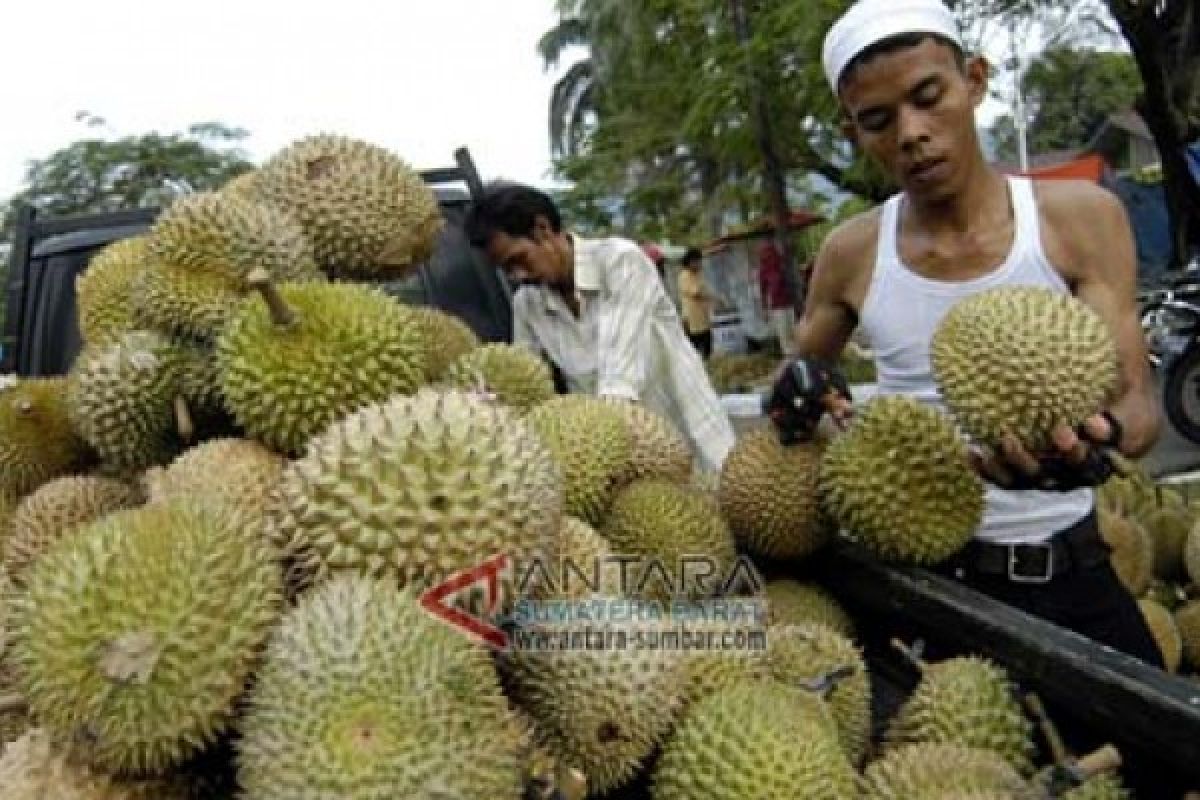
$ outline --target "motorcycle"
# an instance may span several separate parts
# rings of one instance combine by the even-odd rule
[[[1180,435],[1200,445],[1200,255],[1192,259],[1175,280],[1165,286],[1140,293],[1141,322],[1146,342],[1148,358],[1162,379],[1162,401],[1167,418]]]

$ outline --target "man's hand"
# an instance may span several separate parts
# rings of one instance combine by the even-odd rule
[[[789,445],[812,439],[823,415],[828,412],[840,426],[844,426],[852,414],[852,400],[847,382],[836,368],[813,359],[798,358],[787,363],[776,377],[770,392],[764,401],[763,410],[775,426],[782,444]]]
[[[1050,433],[1055,451],[1036,456],[1024,448],[1014,435],[1009,434],[1003,437],[997,450],[988,454],[973,453],[973,464],[982,477],[1002,488],[1015,490],[1030,489],[1053,491],[1067,491],[1084,487],[1094,487],[1105,483],[1117,470],[1108,452],[1120,442],[1121,425],[1109,412],[1091,416],[1076,430],[1061,424]]]

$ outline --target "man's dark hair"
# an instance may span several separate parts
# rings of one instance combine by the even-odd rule
[[[503,182],[494,182],[485,187],[483,196],[469,208],[464,224],[465,233],[474,247],[485,247],[493,234],[503,232],[511,236],[529,236],[534,229],[536,216],[543,215],[556,233],[561,230],[561,216],[554,202],[546,193],[525,185]]]
[[[681,262],[684,266],[700,262],[702,258],[702,255],[700,250],[694,247],[688,247],[684,254]]]
[[[855,70],[880,56],[893,53],[897,51],[916,47],[928,39],[952,50],[955,56],[955,60],[960,70],[965,69],[966,56],[962,49],[953,41],[939,34],[923,32],[914,32],[901,34],[883,39],[866,48],[858,54],[845,66],[838,80],[839,93]]]

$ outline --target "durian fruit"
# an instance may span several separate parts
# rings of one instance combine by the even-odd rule
[[[75,742],[90,762],[103,769],[128,774],[161,774],[201,750],[229,725],[237,699],[256,666],[260,648],[281,611],[282,579],[279,564],[261,537],[247,535],[236,517],[217,507],[180,501],[114,512],[78,531],[41,556],[27,572],[27,588],[18,606],[10,655],[32,715],[57,735]]]
[[[550,449],[562,473],[565,492],[565,512],[596,526],[601,524],[607,512],[620,477],[628,470],[632,452],[632,437],[621,413],[599,398],[581,394],[557,395],[529,411],[525,418]]]
[[[1140,610],[1153,636],[1165,663],[1166,669],[1169,673],[1177,672],[1181,664],[1183,643],[1171,612],[1156,601],[1142,597],[1137,602]]]
[[[908,744],[957,744],[989,750],[1001,756],[1022,775],[1031,775],[1033,766],[1033,727],[1014,693],[1015,688],[1004,669],[986,659],[974,656],[961,656],[930,664],[922,662],[908,650],[903,650],[921,668],[921,678],[916,688],[889,723],[885,731],[885,750]]]
[[[148,502],[169,502],[176,499],[193,498],[206,502],[226,503],[257,527],[264,520],[269,496],[281,479],[286,459],[254,440],[225,437],[209,440],[182,453],[169,466],[150,469],[143,477]]]
[[[502,343],[490,343],[473,349],[450,364],[443,376],[444,382],[453,387],[492,396],[495,401],[523,412],[555,396],[554,380],[550,368],[546,362],[522,346]]]
[[[938,743],[905,744],[888,750],[864,769],[861,783],[863,800],[924,800],[928,798],[958,798],[975,797],[975,793],[993,792],[1008,800],[1032,800],[1037,796],[1026,780],[1004,759],[992,751],[954,742]]]
[[[1136,596],[1143,594],[1153,578],[1154,562],[1154,546],[1149,536],[1141,526],[1133,520],[1101,509],[1097,512],[1099,533],[1111,549],[1110,561],[1115,572],[1123,585]]]
[[[149,234],[148,254],[153,266],[144,272],[132,291],[141,323],[167,334],[210,340],[220,331],[239,298],[251,290],[248,279],[253,270],[263,269],[276,283],[322,281],[326,278],[314,261],[312,247],[297,223],[277,208],[225,192],[203,191],[178,198],[159,216]]]
[[[641,479],[620,490],[614,498],[607,518],[600,531],[618,555],[637,557],[632,570],[636,585],[628,587],[628,592],[647,599],[662,600],[695,600],[724,593],[724,584],[732,576],[737,553],[733,537],[715,502],[695,490],[660,479]],[[705,575],[696,574],[701,566]]]
[[[1157,505],[1139,516],[1138,521],[1151,539],[1154,552],[1154,575],[1162,580],[1174,580],[1184,572],[1184,552],[1188,536],[1193,523],[1192,515],[1182,509],[1169,505]]]
[[[625,485],[642,478],[658,478],[683,484],[689,482],[694,472],[694,460],[691,448],[686,440],[673,423],[661,414],[639,402],[631,402],[622,398],[604,397],[604,401],[619,411],[623,416],[631,436],[632,447],[630,460],[626,470],[616,478],[617,485]]]
[[[190,800],[187,788],[179,780],[163,779],[139,780],[115,777],[93,767],[72,754],[46,728],[34,728],[3,748],[0,755],[0,786],[5,800]]]
[[[1185,546],[1184,559],[1186,574],[1193,584],[1200,585],[1200,521],[1199,519],[1190,532]]]
[[[73,534],[77,529],[111,512],[134,507],[142,502],[141,492],[135,487],[121,481],[101,475],[70,475],[48,482],[22,500],[13,519],[12,533],[3,543],[3,566],[16,583],[23,583],[27,569],[58,541]]]
[[[790,798],[794,800],[847,800],[858,797],[856,773],[839,746],[836,728],[826,706],[815,694],[768,680],[733,686],[713,694],[689,708],[665,746],[653,772],[653,800],[737,800],[741,798]]]
[[[136,327],[132,290],[138,276],[147,266],[149,236],[137,235],[115,241],[105,246],[92,257],[86,271],[77,276],[75,284],[77,319],[81,340],[85,346],[100,345]]]
[[[397,590],[392,583],[348,574],[337,576],[302,596],[269,639],[265,659],[248,697],[236,758],[243,800],[374,800],[378,798],[488,798],[520,800],[523,744],[488,651],[425,612],[415,592]]]
[[[948,416],[905,395],[872,397],[846,431],[828,444],[819,467],[823,504],[836,524],[875,556],[886,561],[924,565],[939,563],[964,548],[982,521],[985,494],[982,479],[970,468],[967,448]]]
[[[188,353],[167,337],[152,331],[139,330],[125,333],[109,344],[84,350],[74,363],[68,376],[67,404],[71,425],[111,469],[135,471],[168,461],[182,446],[177,408],[182,400],[181,378]]]
[[[599,796],[628,783],[671,732],[683,704],[685,656],[679,648],[669,646],[669,636],[678,636],[675,626],[662,620],[625,618],[603,612],[616,600],[599,596],[579,602],[603,604],[593,620],[569,617],[560,622],[540,621],[521,626],[517,644],[498,656],[507,695],[532,718],[543,738],[540,744],[558,761],[582,771],[591,795]]]
[[[766,660],[771,677],[784,684],[801,688],[810,686],[829,676],[829,686],[821,693],[837,724],[839,740],[848,759],[857,767],[866,755],[871,732],[871,681],[862,652],[852,640],[843,635],[818,624],[793,626],[771,626],[767,632],[768,649]]]
[[[6,745],[20,738],[34,725],[34,720],[30,717],[28,708],[21,695],[18,681],[10,663],[11,659],[0,658],[0,756],[5,752]],[[0,788],[5,785],[0,781]]]
[[[1118,362],[1115,341],[1104,320],[1084,302],[1069,294],[1032,286],[1004,286],[977,293],[951,307],[931,339],[930,355],[934,376],[947,407],[969,435],[982,445],[997,447],[1005,431],[1014,436],[1031,454],[1055,449],[1049,435],[1059,423],[1075,428],[1103,409],[1118,387]]]
[[[1122,762],[1120,751],[1111,745],[1106,745],[1080,758],[1075,758],[1068,749],[1057,728],[1036,694],[1031,693],[1026,696],[1026,707],[1037,722],[1046,742],[1050,763],[1038,770],[1033,779],[1033,786],[1040,791],[1041,797],[1070,798],[1077,800],[1128,800],[1129,794],[1125,790],[1117,772]]]
[[[4,541],[11,535],[12,527],[12,521],[19,503],[20,499],[4,492],[0,490],[0,546],[2,546]]]
[[[415,322],[424,333],[428,348],[427,379],[430,383],[440,381],[450,365],[477,347],[481,346],[482,342],[474,330],[461,319],[438,308],[429,306],[409,306]]]
[[[1152,580],[1143,597],[1153,601],[1172,613],[1187,600],[1187,593],[1181,584],[1160,581],[1162,580]]]
[[[436,240],[444,224],[435,195],[416,172],[396,155],[381,147],[355,139],[326,134],[302,137],[271,157],[259,168],[255,189],[262,198],[293,215],[313,244],[317,264],[331,276],[372,280],[402,277],[433,254]]]
[[[248,281],[263,295],[246,297],[216,341],[216,357],[226,406],[247,433],[283,455],[298,456],[310,439],[347,413],[398,394],[410,394],[424,383],[427,353],[425,341],[408,308],[373,287],[351,283],[311,283],[274,285],[261,270]]]
[[[794,559],[805,557],[820,549],[831,539],[832,531],[820,513],[819,473],[823,444],[816,442],[784,447],[770,429],[760,429],[740,437],[722,466],[719,489],[720,507],[739,544],[755,554],[769,558]]]
[[[527,562],[552,552],[562,513],[561,477],[546,446],[515,412],[462,392],[423,388],[413,396],[397,395],[384,403],[370,405],[335,422],[312,442],[306,454],[286,467],[268,510],[265,531],[311,580],[322,580],[331,573],[348,570],[426,587],[501,554],[508,557],[519,574]]]
[[[1125,788],[1119,776],[1108,774],[1104,774],[1088,780],[1078,787],[1069,790],[1061,795],[1061,800],[1132,800],[1133,796],[1131,792]]]
[[[789,579],[773,579],[765,583],[767,621],[772,625],[800,625],[810,623],[820,624],[853,639],[855,633],[855,625],[849,614],[827,590],[817,584],[805,583]]]
[[[625,596],[628,580],[623,577],[621,563],[615,556],[607,540],[587,523],[575,517],[564,514],[550,553],[544,561],[542,571],[532,568],[528,571],[531,584],[528,591],[535,600],[546,601],[581,599],[593,595],[612,597]]]
[[[685,633],[695,645],[684,650],[683,711],[713,694],[748,682],[771,679],[768,653],[772,640],[766,626],[751,619],[721,618],[715,615],[709,619],[698,615],[694,620],[681,615],[681,636]]]
[[[1183,663],[1194,671],[1200,672],[1200,600],[1192,600],[1174,613],[1174,620],[1182,640],[1183,650]]]
[[[44,378],[16,379],[0,386],[0,493],[14,501],[50,480],[85,468],[94,458],[85,441],[76,434],[71,424],[67,409],[67,382],[65,378]]]
[[[258,168],[250,168],[240,173],[227,181],[220,187],[219,192],[226,195],[233,195],[240,199],[262,202],[257,190]]]

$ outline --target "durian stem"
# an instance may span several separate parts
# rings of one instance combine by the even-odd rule
[[[1122,766],[1123,760],[1119,751],[1115,746],[1108,744],[1089,754],[1079,759],[1076,765],[1078,770],[1090,778],[1100,774],[1114,772]]]
[[[251,271],[247,278],[247,282],[250,287],[260,293],[267,305],[273,321],[278,327],[291,327],[296,321],[295,312],[287,305],[282,296],[271,281],[271,277],[268,271],[260,267]]]
[[[559,769],[556,781],[558,794],[563,800],[584,800],[588,792],[588,786],[586,776],[579,769],[563,767]]]
[[[1064,743],[1059,732],[1049,716],[1038,695],[1031,692],[1024,696],[1025,705],[1028,711],[1037,723],[1047,743],[1054,764],[1060,766],[1067,766],[1071,760],[1071,756]]]
[[[898,639],[892,639],[891,642],[892,647],[899,651],[917,671],[923,673],[927,666],[921,657],[923,648],[920,642],[916,643],[913,647],[910,647]]]
[[[15,693],[0,695],[0,714],[25,711],[28,707],[26,700],[22,695]]]
[[[174,411],[176,422],[176,429],[181,438],[186,442],[190,442],[193,438],[195,434],[195,429],[194,422],[185,398],[181,395],[176,395],[174,402]]]
[[[844,665],[822,675],[814,680],[800,684],[803,688],[818,694],[824,699],[828,699],[829,695],[841,681],[853,676],[856,670],[852,665]]]

